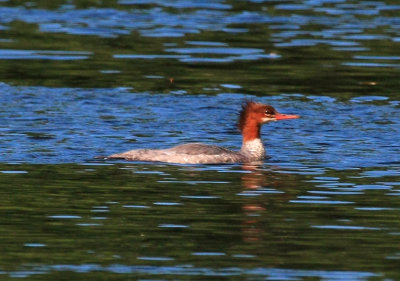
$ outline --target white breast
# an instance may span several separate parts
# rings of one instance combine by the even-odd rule
[[[265,158],[265,149],[261,139],[258,138],[250,141],[246,141],[242,146],[241,152],[246,154],[251,155],[252,159],[254,156],[255,160],[259,160]]]

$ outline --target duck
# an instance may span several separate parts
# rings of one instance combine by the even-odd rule
[[[129,161],[160,162],[183,164],[212,164],[235,163],[249,163],[263,160],[266,156],[266,151],[262,141],[260,131],[263,124],[270,122],[299,118],[299,115],[279,113],[273,106],[252,101],[247,101],[242,106],[237,124],[242,136],[242,145],[239,151],[230,150],[224,147],[196,142],[183,144],[164,149],[136,149],[110,155],[105,159],[121,159]]]

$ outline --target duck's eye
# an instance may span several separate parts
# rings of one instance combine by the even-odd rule
[[[275,113],[271,110],[267,109],[265,112],[266,115],[272,115]]]

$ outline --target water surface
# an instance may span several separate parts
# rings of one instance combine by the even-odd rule
[[[398,78],[400,73],[398,3],[394,1],[366,1],[320,0],[306,1],[150,0],[88,1],[7,1],[0,1],[0,178],[1,225],[0,236],[0,280],[398,280],[400,252],[400,167]],[[242,142],[235,123],[242,103],[247,98],[271,104],[283,113],[299,114],[302,118],[268,124],[263,127],[262,134],[269,158],[257,165],[181,165],[97,160],[93,157],[138,148],[169,147],[183,142],[200,141],[239,150]]]

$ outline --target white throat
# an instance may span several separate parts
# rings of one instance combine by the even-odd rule
[[[259,160],[265,158],[265,149],[261,139],[257,138],[250,141],[247,141],[243,143],[241,150],[242,153],[249,155],[256,160]]]

